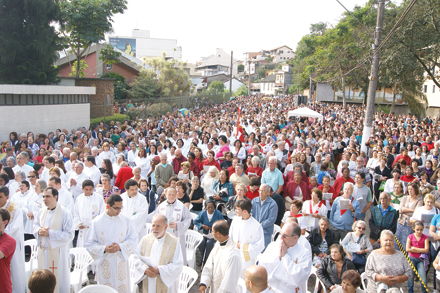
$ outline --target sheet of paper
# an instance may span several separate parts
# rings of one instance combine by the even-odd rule
[[[250,172],[249,171],[248,176],[255,176],[256,178],[257,174],[255,173]]]
[[[392,206],[394,209],[399,210],[400,209],[400,205],[398,204],[394,204],[393,202]]]
[[[374,174],[373,178],[377,180],[381,179],[382,177],[382,175],[378,174]]]
[[[204,165],[203,168],[205,172],[208,172],[210,167],[212,166]]]
[[[421,220],[425,223],[430,223],[432,219],[435,215],[436,214],[422,214],[421,216]]]
[[[307,163],[311,164],[311,156],[307,156],[306,159],[307,157]]]
[[[305,226],[307,227],[311,227],[315,226],[315,218],[310,215],[308,216],[306,216],[304,217],[305,221]]]
[[[339,202],[340,208],[341,209],[348,209],[348,205],[350,202],[350,200],[348,199],[341,198]]]
[[[354,253],[361,250],[360,244],[356,243],[351,243],[345,246],[346,250],[350,253]]]
[[[323,193],[323,200],[331,200],[333,195],[333,193]]]

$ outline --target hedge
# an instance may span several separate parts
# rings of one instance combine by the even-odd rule
[[[125,114],[114,114],[111,116],[105,116],[105,120],[104,121],[104,117],[94,118],[95,119],[90,119],[90,125],[96,125],[103,121],[104,124],[108,124],[112,121],[118,122],[116,121],[118,121],[122,123],[126,120],[130,120],[129,119]]]

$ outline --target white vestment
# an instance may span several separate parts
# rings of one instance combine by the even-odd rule
[[[49,270],[52,272],[56,269],[58,269],[58,276],[57,285],[58,283],[60,293],[70,293],[70,262],[69,245],[74,237],[73,219],[71,213],[67,210],[63,208],[61,230],[55,230],[49,229],[49,237],[42,237],[38,235],[38,230],[42,227],[47,228],[51,226],[51,222],[54,215],[54,210],[48,210],[45,219],[45,223],[40,223],[41,215],[47,207],[43,207],[34,217],[33,233],[38,243],[38,250],[44,249],[44,268]],[[59,248],[59,257],[58,268],[54,268],[53,264],[47,262],[48,254],[47,248],[56,249],[54,248]]]
[[[15,181],[9,181],[8,185],[7,186],[9,190],[9,194],[12,195],[13,195],[18,192],[20,191],[19,188],[19,182]]]
[[[97,160],[99,156],[100,160],[99,165],[98,162],[94,162],[96,163],[96,166],[101,166],[102,161],[105,159],[109,159],[111,161],[112,165],[116,160],[114,153],[110,150],[106,152],[104,152],[104,151],[100,153],[98,157],[95,157],[95,160]]]
[[[49,173],[49,169],[45,167],[44,168],[42,173],[39,177],[39,179],[41,179],[47,182],[48,182],[50,177]],[[65,175],[63,170],[56,166],[54,166],[56,169],[57,167],[60,172],[61,176],[60,177],[61,181],[64,181],[65,183]]]
[[[209,288],[211,288],[211,293],[230,293],[239,292],[237,284],[240,277],[241,267],[241,256],[233,241],[228,240],[225,245],[221,245],[217,241],[206,262],[201,275],[200,283],[205,285]]]
[[[87,238],[87,234],[90,226],[95,218],[101,214],[105,212],[105,204],[102,195],[95,193],[89,196],[85,196],[83,192],[83,194],[79,195],[74,206],[74,229],[79,230],[77,242],[77,247],[84,247]],[[79,229],[80,224],[86,228]]]
[[[311,271],[312,261],[312,255],[310,251],[302,245],[298,245],[298,242],[295,246],[288,248],[286,255],[280,259],[279,257],[281,236],[274,242],[270,243],[264,253],[259,258],[259,265],[260,265],[266,268],[268,276],[268,282],[269,286],[283,292],[307,293],[307,281]]]
[[[165,265],[158,265],[162,254],[162,250],[164,249],[165,235],[160,239],[155,239],[152,246],[149,259],[150,263],[153,267],[158,267],[159,271],[159,276],[167,288],[167,293],[177,293],[179,288],[179,282],[180,278],[178,277],[182,271],[183,267],[183,259],[180,246],[179,241],[177,242],[172,260],[171,262]],[[136,260],[136,268],[140,273],[144,273],[149,266],[138,257],[141,256],[143,240],[141,240],[138,245],[135,252]],[[156,278],[148,278],[148,292],[156,292],[156,286],[157,282]]]
[[[66,188],[62,187],[58,191],[59,195],[58,196],[58,203],[61,205],[71,213],[71,214],[73,218],[74,208],[74,202],[72,196],[72,195]]]
[[[125,191],[121,196],[123,200],[123,208],[121,213],[131,218],[135,226],[135,229],[138,235],[139,241],[146,234],[146,230],[145,225],[147,221],[148,212],[149,206],[145,196],[138,192],[135,196],[130,198]]]
[[[17,165],[13,168],[14,174],[18,171],[23,171],[26,175],[26,177],[29,176],[29,172],[32,171],[34,171],[34,169],[30,166],[26,164],[24,164],[24,165],[20,167],[21,166]],[[25,180],[24,178],[21,180]]]
[[[27,215],[28,210],[27,203],[29,198],[32,194],[32,191],[28,190],[28,191],[24,193],[24,194],[20,191],[14,194],[10,200],[15,204],[16,204],[19,209],[20,209],[22,213],[23,227],[26,227],[26,223],[28,218]]]
[[[265,247],[264,242],[264,232],[260,223],[251,216],[248,220],[244,220],[240,217],[234,217],[233,221],[232,221],[229,233],[230,237],[234,243],[240,242],[240,250],[239,248],[242,263],[241,270],[241,278],[245,280],[245,273],[247,268],[252,265],[255,265],[256,257],[263,251]]]
[[[13,293],[20,293],[25,292],[27,286],[25,276],[24,242],[23,215],[23,213],[19,207],[11,201],[9,199],[6,204],[2,208],[8,210],[11,216],[11,220],[10,221],[5,229],[5,233],[14,238],[16,242],[16,248],[13,256],[11,260],[11,277],[12,281]]]
[[[94,184],[95,187],[99,184],[101,176],[101,173],[99,169],[94,165],[91,167],[84,167],[83,173],[86,175],[86,179],[92,180]]]
[[[186,241],[185,234],[189,227],[192,219],[190,212],[187,208],[183,203],[176,199],[173,204],[169,204],[167,200],[161,203],[155,211],[148,216],[150,223],[152,219],[152,215],[159,214],[165,215],[168,221],[168,232],[175,236],[175,237],[179,238],[182,251],[183,260],[185,265],[187,265],[186,250]],[[177,228],[171,229],[169,225],[173,222],[177,224]]]
[[[42,194],[37,194],[34,192],[28,197],[27,204],[27,208],[28,212],[32,212],[33,214],[33,218],[34,216],[34,219],[38,212],[44,205],[43,201]],[[24,228],[24,232],[27,234],[33,234],[33,226],[34,220],[31,220],[26,213],[26,217],[27,219],[26,224]]]
[[[129,270],[129,257],[132,253],[137,245],[137,234],[132,220],[121,213],[117,216],[111,217],[105,212],[93,220],[87,238],[85,246],[94,259],[97,266],[97,274],[98,284],[110,286],[119,292],[131,292],[131,288]],[[111,245],[116,242],[120,247],[120,251],[113,253],[107,253],[104,251],[106,246]]]
[[[82,173],[78,175],[77,173],[73,172],[67,181],[67,185],[71,194],[72,194],[74,201],[76,201],[77,196],[83,193],[82,188],[82,184],[84,180],[88,179],[85,173],[83,171]],[[70,183],[70,179],[74,179],[76,181],[76,185],[71,185]]]

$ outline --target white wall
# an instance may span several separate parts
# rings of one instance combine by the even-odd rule
[[[177,46],[177,40],[169,39],[140,38],[136,38],[136,56],[139,58],[144,56],[147,57],[161,57],[164,51],[167,57],[173,57],[176,59],[182,59],[181,52],[181,48]]]
[[[244,83],[235,79],[233,79],[232,84],[232,91],[234,91],[234,92],[238,90],[238,88],[240,88],[243,84],[244,86]],[[225,81],[227,82],[224,82],[225,88],[227,90],[229,90],[229,81]]]
[[[0,116],[3,123],[0,129],[0,141],[3,141],[9,138],[9,133],[15,131],[18,133],[32,131],[34,134],[41,133],[47,134],[52,131],[54,132],[58,128],[62,129],[65,128],[69,130],[80,127],[84,127],[88,128],[90,125],[90,104],[84,104],[45,105],[25,106],[4,106],[0,107]]]

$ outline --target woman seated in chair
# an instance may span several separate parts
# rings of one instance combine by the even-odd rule
[[[332,293],[364,293],[364,291],[358,288],[361,284],[361,278],[359,274],[359,273],[354,270],[346,270],[342,275],[342,280],[341,287],[339,287],[333,290]]]
[[[317,270],[317,275],[319,279],[324,285],[328,291],[332,291],[342,284],[342,274],[348,270],[354,270],[356,269],[352,261],[345,257],[345,253],[342,245],[338,244],[333,244],[330,248],[330,255],[328,255],[322,259],[321,266]]]
[[[319,221],[318,227],[312,229],[307,237],[312,249],[313,256],[313,260],[312,262],[313,266],[318,267],[321,265],[321,262],[324,257],[330,254],[330,250],[329,247],[335,243],[334,236],[332,232],[329,228],[329,221],[327,217],[322,217]]]
[[[208,201],[206,204],[206,209],[200,213],[194,221],[194,225],[204,234],[206,235],[211,233],[212,226],[215,221],[219,220],[223,220],[223,216],[219,211],[215,209],[215,205],[213,201]],[[202,243],[198,246],[201,254],[201,262],[196,264],[199,266],[203,265],[206,261],[216,241],[214,238],[203,237]]]

